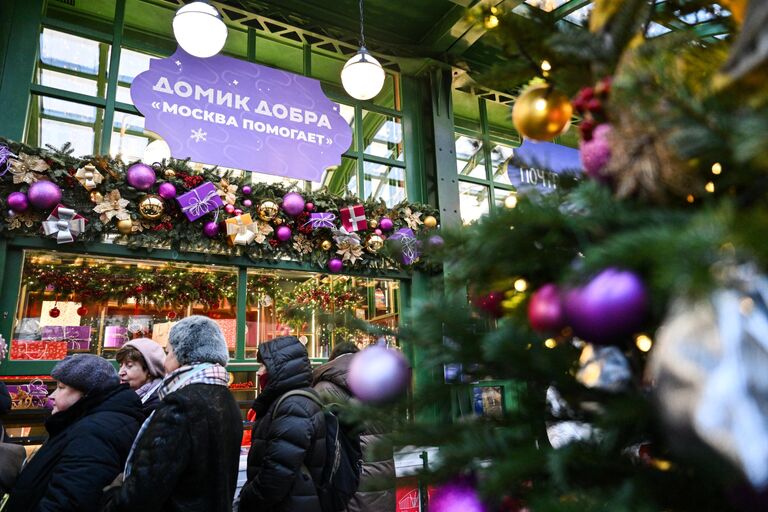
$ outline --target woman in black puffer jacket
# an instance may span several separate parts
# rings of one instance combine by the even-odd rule
[[[253,407],[257,415],[252,434],[252,442],[248,457],[247,480],[240,495],[240,512],[321,512],[314,482],[320,482],[325,461],[325,424],[323,412],[319,405],[309,398],[301,396],[289,396],[275,409],[282,396],[293,389],[315,393],[311,388],[312,372],[306,349],[295,336],[286,336],[277,338],[259,346],[258,359],[267,373],[267,384],[254,402]]]
[[[394,512],[396,507],[395,486],[395,467],[392,446],[381,428],[374,425],[366,425],[360,437],[363,454],[363,463],[359,488],[348,504],[348,512]],[[347,342],[336,344],[327,363],[316,368],[314,372],[314,388],[321,396],[324,402],[345,404],[353,397],[347,383],[350,364],[354,354],[359,350],[354,344]]]

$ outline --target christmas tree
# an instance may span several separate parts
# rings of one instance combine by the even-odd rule
[[[378,407],[365,412],[368,418],[399,418],[392,427],[399,444],[439,447],[440,457],[421,478],[441,484],[429,510],[638,511],[767,510],[768,462],[768,285],[764,274],[768,259],[768,2],[597,0],[587,26],[576,29],[533,10],[527,17],[484,5],[469,14],[490,27],[509,58],[477,79],[493,85],[531,82],[518,96],[513,117],[518,131],[531,138],[549,140],[566,128],[572,112],[577,116],[585,177],[562,178],[554,193],[520,193],[503,209],[461,229],[443,229],[442,238],[423,242],[423,249],[442,259],[446,273],[436,280],[433,298],[415,307],[401,338],[420,350],[418,365],[432,372],[433,382],[417,382],[413,404],[417,414],[437,404],[466,407],[461,395],[486,380],[507,383],[515,402],[483,415],[466,415],[457,421],[419,421]],[[727,30],[721,38],[682,29],[658,38],[649,35],[653,25],[704,12]]]

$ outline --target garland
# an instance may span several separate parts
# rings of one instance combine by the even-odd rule
[[[0,138],[0,208],[8,215],[0,225],[0,236],[39,236],[44,232],[62,243],[84,244],[103,241],[108,236],[133,248],[169,248],[179,251],[245,255],[256,261],[290,260],[309,263],[337,272],[343,270],[381,270],[416,267],[424,269],[428,266],[414,251],[404,254],[404,247],[413,248],[413,243],[405,244],[400,232],[407,227],[417,239],[434,235],[437,224],[437,210],[429,205],[403,202],[389,209],[382,200],[362,200],[352,195],[342,197],[330,194],[325,189],[309,192],[293,190],[282,185],[260,183],[246,185],[241,173],[208,167],[199,172],[193,170],[188,161],[171,159],[164,166],[154,165],[155,178],[140,190],[130,185],[125,173],[137,162],[128,164],[106,156],[72,157],[69,143],[61,148],[35,148]],[[190,222],[176,199],[208,181],[224,205]],[[54,205],[38,209],[29,193],[30,186],[48,180],[60,188],[62,211]],[[349,207],[362,208],[366,222],[352,231],[343,229],[341,210]],[[226,234],[227,227],[247,216],[251,219],[245,241]],[[299,193],[306,205],[305,211],[287,213],[283,199],[291,192]],[[311,214],[329,213],[332,220],[322,223],[312,222]],[[70,221],[71,228],[61,236],[60,227],[62,221]],[[392,241],[384,242],[392,234]]]

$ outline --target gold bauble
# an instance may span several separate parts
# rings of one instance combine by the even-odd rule
[[[119,220],[117,223],[117,227],[118,231],[122,234],[130,234],[132,231],[132,221],[131,219],[128,219],[124,220]]]
[[[371,234],[366,238],[365,245],[366,250],[372,253],[377,253],[384,245],[384,239],[379,235],[375,234]]]
[[[102,202],[103,200],[103,195],[98,191],[93,190],[95,191],[90,192],[90,199],[93,203],[98,204]]]
[[[175,177],[176,174],[174,170],[172,169],[165,169],[164,172],[164,176],[167,178],[171,178]]]
[[[321,246],[322,250],[327,251],[331,250],[332,246],[332,242],[329,240],[324,240],[321,244]]]
[[[143,218],[150,220],[155,220],[160,218],[164,212],[164,203],[161,197],[154,195],[148,195],[139,202],[138,207],[139,212]]]
[[[275,202],[270,200],[267,200],[260,203],[258,207],[258,215],[261,220],[266,221],[270,221],[276,217],[279,211],[279,207]]]
[[[549,141],[569,128],[573,108],[568,97],[547,84],[536,84],[531,86],[520,95],[515,102],[512,115],[515,128],[522,135],[530,139],[542,141]]]
[[[368,226],[370,229],[374,229],[377,228],[378,224],[378,221],[374,219],[368,221]]]
[[[424,226],[431,229],[436,227],[437,225],[437,219],[433,216],[429,215],[423,219]]]

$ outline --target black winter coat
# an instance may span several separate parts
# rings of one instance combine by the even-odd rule
[[[103,510],[109,512],[158,512],[162,511],[207,512],[231,512],[238,471],[242,426],[241,413],[229,390],[225,386],[197,383],[188,385],[166,396],[160,403],[137,444],[132,460],[131,472],[121,487],[108,491]]]
[[[103,392],[86,395],[65,411],[50,416],[45,423],[50,436],[24,467],[11,493],[5,512],[25,512],[29,511],[52,512],[84,512],[97,511],[102,497],[102,489],[113,481],[122,470],[134,438],[144,418],[138,396],[126,385],[120,385]]]
[[[380,427],[368,424],[364,429],[360,436],[363,453],[363,464],[359,489],[349,502],[348,507],[349,512],[394,512],[396,507],[395,482],[395,467],[392,446]],[[350,363],[354,354],[344,354],[314,370],[314,387],[325,403],[346,403],[353,397],[347,383]]]
[[[259,346],[259,353],[268,373],[268,383],[256,399],[253,407],[258,416],[253,428],[252,443],[248,456],[247,481],[241,492],[240,512],[321,512],[314,481],[320,481],[325,460],[325,424],[323,410],[313,401],[303,396],[291,396],[282,402],[273,419],[273,411],[280,397],[290,390],[301,389],[314,393],[310,387],[312,374],[306,350],[296,337],[289,336],[277,338]]]

